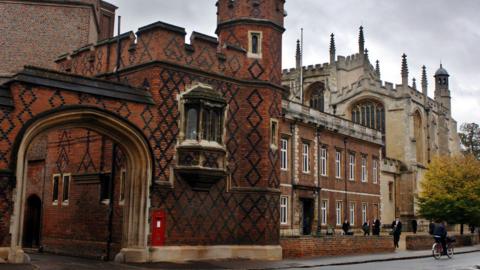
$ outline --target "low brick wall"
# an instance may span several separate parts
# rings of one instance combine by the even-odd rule
[[[357,254],[368,254],[394,252],[393,239],[391,236],[331,236],[326,236],[324,237],[296,237],[282,238],[280,241],[283,251],[283,258],[319,257],[324,256],[339,256]]]
[[[434,242],[433,236],[429,235],[407,235],[406,238],[406,246],[407,250],[426,250],[431,249]],[[479,235],[477,234],[473,235],[469,234],[463,235],[454,235],[456,240],[455,245],[456,247],[467,246],[471,246],[476,245],[480,243]]]

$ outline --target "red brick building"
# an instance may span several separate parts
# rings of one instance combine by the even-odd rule
[[[24,65],[33,65],[48,68],[55,68],[54,60],[60,55],[88,44],[92,44],[104,39],[112,37],[115,19],[115,13],[116,7],[106,2],[98,0],[45,0],[41,1],[21,0],[1,0],[0,5],[0,31],[2,35],[0,42],[2,49],[0,53],[0,83],[22,69]]]
[[[289,101],[283,101],[284,116],[280,131],[281,203],[281,235],[286,236],[308,235],[321,233],[326,234],[328,227],[334,228],[336,234],[340,234],[343,221],[348,220],[354,231],[359,231],[363,223],[380,217],[380,167],[382,140],[381,133],[355,124],[349,121],[322,112],[316,108]],[[306,100],[305,104],[310,104],[310,100]]]
[[[61,253],[95,257],[110,256],[119,261],[142,262],[149,261],[236,258],[281,259],[279,220],[280,178],[278,125],[282,117],[282,96],[287,96],[287,90],[281,86],[281,53],[284,15],[284,0],[240,1],[220,0],[218,4],[218,39],[194,32],[187,44],[183,28],[159,22],[140,28],[136,34],[131,32],[81,48],[57,60],[58,71],[28,66],[1,86],[0,130],[1,207],[0,241],[11,262],[24,262],[23,245],[42,245],[46,250]],[[125,164],[116,165],[117,146],[125,156]],[[123,205],[116,204],[121,201],[122,185],[125,189]],[[40,232],[31,236],[24,230]]]
[[[217,38],[194,32],[187,43],[185,29],[159,21],[141,28],[135,33],[130,32],[84,46],[56,59],[56,70],[28,66],[0,86],[0,242],[0,256],[6,252],[11,262],[22,262],[26,258],[21,247],[40,247],[50,252],[134,262],[232,258],[281,259],[280,235],[313,234],[319,228],[338,224],[338,219],[351,219],[357,228],[363,221],[379,215],[379,163],[382,138],[380,133],[322,112],[310,104],[312,97],[300,104],[288,100],[289,90],[281,85],[281,58],[285,0],[243,1],[219,0]],[[106,21],[97,32],[112,35],[111,25]],[[97,11],[96,0],[90,8]],[[52,6],[64,1],[52,1]]]

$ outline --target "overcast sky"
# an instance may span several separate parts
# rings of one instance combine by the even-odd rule
[[[433,97],[434,85],[433,76],[441,61],[452,77],[450,85],[452,93],[453,115],[460,125],[465,122],[480,122],[480,34],[480,0],[350,0],[287,0],[286,7],[288,14],[286,18],[286,31],[284,35],[283,68],[294,67],[295,41],[300,35],[300,28],[304,27],[304,65],[329,62],[328,48],[330,32],[336,34],[337,55],[348,55],[358,52],[358,26],[363,25],[365,29],[366,45],[370,52],[371,61],[380,60],[382,75],[382,80],[400,84],[401,54],[407,53],[410,72],[410,80],[415,77],[420,81],[422,65],[426,65],[429,78],[429,95]],[[216,0],[107,0],[119,7],[118,14],[122,16],[122,32],[135,31],[140,27],[158,21],[162,21],[186,28],[188,36],[193,30],[214,36],[216,25]]]

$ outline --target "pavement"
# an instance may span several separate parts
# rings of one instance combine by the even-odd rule
[[[215,264],[224,269],[249,269],[253,270],[260,269],[269,269],[273,270],[280,269],[297,269],[299,268],[304,269],[331,266],[349,265],[370,263],[377,262],[395,261],[416,259],[423,258],[428,258],[432,256],[431,250],[417,251],[411,251],[397,250],[396,252],[390,253],[367,255],[345,256],[311,258],[307,259],[303,258],[302,259],[286,260],[275,262],[245,261],[239,268],[237,262],[219,262]],[[480,252],[480,245],[476,246],[455,248],[455,254],[467,254],[476,252]]]
[[[105,262],[80,258],[62,256],[47,254],[31,254],[32,259],[31,264],[23,265],[0,264],[0,270],[6,269],[11,270],[84,270],[138,270],[161,269],[249,269],[253,270],[260,269],[274,270],[279,269],[314,269],[318,268],[347,266],[375,264],[384,262],[388,262],[413,260],[423,258],[429,258],[428,262],[433,261],[430,250],[424,251],[408,251],[398,250],[392,253],[369,255],[348,256],[334,257],[326,257],[277,261],[256,261],[240,260],[218,261],[192,262],[179,264],[171,263],[127,264],[117,264],[113,262]],[[478,258],[478,254],[474,254],[480,251],[480,244],[479,246],[455,248],[456,255],[465,254]],[[405,263],[395,262],[395,265],[401,265]]]

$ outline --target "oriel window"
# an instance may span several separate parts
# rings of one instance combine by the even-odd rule
[[[226,104],[221,95],[211,88],[207,88],[206,86],[198,86],[183,96],[184,102],[184,124],[183,128],[185,137],[186,140],[205,141],[216,142],[220,144],[223,144],[224,115]]]

